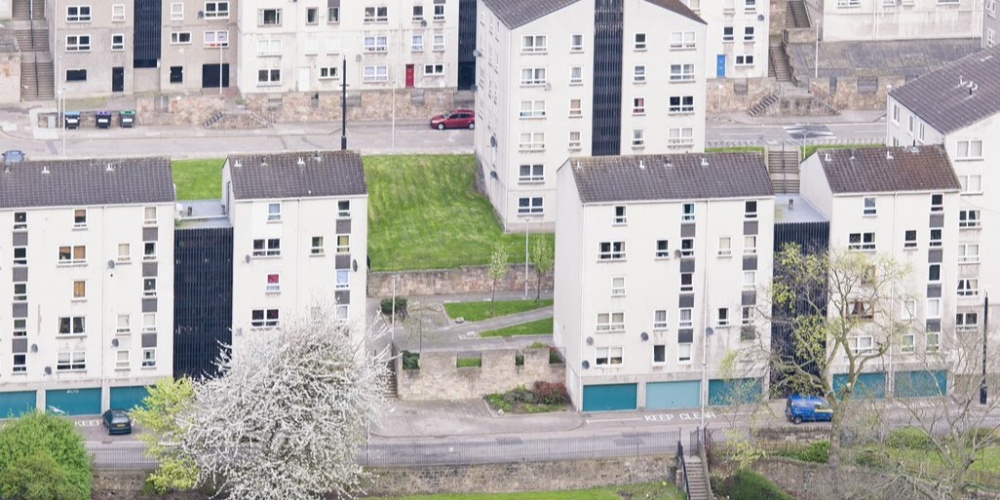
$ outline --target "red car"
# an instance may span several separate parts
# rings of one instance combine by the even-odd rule
[[[462,128],[475,129],[475,120],[474,111],[465,109],[458,109],[447,113],[433,117],[430,121],[430,126],[439,130],[443,130],[447,128]]]

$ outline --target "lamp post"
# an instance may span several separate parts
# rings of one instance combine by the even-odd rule
[[[988,321],[989,307],[988,292],[986,292],[984,298],[984,309],[983,332],[983,345],[982,349],[983,353],[982,366],[982,377],[980,389],[980,404],[983,405],[987,404],[988,397],[987,378],[987,341]]]
[[[524,275],[524,297],[526,300],[529,296],[528,282],[529,264],[529,231],[530,213],[523,216],[525,225],[524,229],[525,237],[525,252]]]
[[[228,43],[228,34],[227,32],[225,44],[219,39],[219,32],[216,32],[216,40],[219,46],[219,95],[223,95],[223,51],[224,45]]]
[[[821,21],[817,19],[816,28],[815,53],[815,59],[814,78],[818,79],[819,61],[819,51],[820,31],[820,27]]]
[[[391,124],[391,148],[394,152],[395,148],[395,141],[396,133],[395,126],[396,116],[395,103],[396,85],[396,81],[394,78],[392,81],[392,85]]]
[[[342,61],[342,71],[341,75],[342,83],[342,125],[341,146],[341,150],[347,150],[346,122],[347,104],[347,60],[345,55]]]

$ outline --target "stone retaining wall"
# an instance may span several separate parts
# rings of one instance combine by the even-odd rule
[[[468,266],[454,269],[388,272],[370,272],[368,276],[368,297],[391,297],[393,293],[393,276],[396,276],[395,290],[396,296],[426,295],[468,293],[488,293],[492,291],[492,280],[489,276],[488,266]],[[525,268],[523,264],[512,264],[506,276],[497,283],[497,291],[524,291]],[[535,296],[537,288],[537,280],[533,266],[528,267],[528,285],[531,297]],[[551,272],[542,279],[542,293],[553,291],[553,276]]]
[[[500,349],[481,352],[481,367],[457,367],[458,351],[424,351],[420,353],[419,370],[403,370],[401,357],[396,359],[397,387],[398,398],[402,400],[449,400],[476,399],[492,393],[505,392],[522,385],[531,388],[535,381],[565,382],[565,364],[549,364],[549,349]],[[516,354],[522,354],[525,362],[522,366],[516,366]]]
[[[707,80],[706,93],[707,109],[708,113],[719,112],[744,112],[764,98],[778,82],[772,78],[719,78]]]

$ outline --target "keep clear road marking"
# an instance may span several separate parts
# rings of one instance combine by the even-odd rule
[[[630,421],[661,422],[686,421],[698,420],[702,417],[700,412],[684,412],[682,413],[675,413],[653,414],[645,415],[641,417],[610,419],[587,419],[585,423],[619,422]],[[713,412],[705,412],[704,419],[714,419],[718,416]]]

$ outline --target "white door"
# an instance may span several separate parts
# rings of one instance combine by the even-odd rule
[[[300,67],[298,75],[298,91],[302,92],[306,92],[310,90],[310,67]]]

